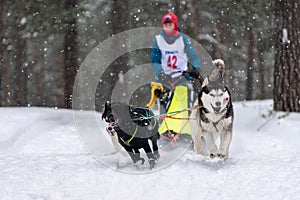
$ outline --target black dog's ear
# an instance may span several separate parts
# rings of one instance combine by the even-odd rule
[[[102,120],[106,118],[107,115],[105,110],[102,114]]]
[[[105,102],[104,109],[104,110],[102,114],[102,120],[106,118],[107,116],[108,108],[109,102]]]

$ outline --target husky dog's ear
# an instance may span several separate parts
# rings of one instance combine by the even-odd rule
[[[204,86],[202,89],[202,91],[206,94],[210,93],[209,92],[208,86]]]
[[[207,76],[202,83],[202,87],[201,85],[202,88],[208,85],[209,83],[209,76]]]
[[[209,93],[209,89],[208,86],[204,86],[204,88],[203,86],[199,94],[198,95],[198,103],[201,104],[202,104],[202,99],[201,98],[203,94],[203,93],[208,94]]]

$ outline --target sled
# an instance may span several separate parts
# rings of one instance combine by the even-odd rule
[[[169,98],[170,102],[166,108],[166,113],[159,116],[159,119],[162,120],[159,129],[159,134],[163,137],[171,141],[176,141],[180,135],[191,135],[190,125],[189,120],[189,94],[188,87],[183,85],[175,86],[173,91],[170,92],[164,89],[163,85],[161,83],[151,82],[151,99],[147,105],[150,109],[155,103],[157,98],[158,98],[156,90],[162,91],[160,97],[166,98]],[[166,97],[166,95],[170,95],[168,96]]]

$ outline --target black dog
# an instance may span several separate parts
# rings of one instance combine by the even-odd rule
[[[112,135],[114,131],[117,133],[119,143],[123,146],[130,156],[134,163],[140,161],[143,165],[144,161],[144,158],[140,157],[139,149],[144,149],[149,160],[150,168],[154,168],[155,162],[159,157],[158,147],[157,142],[160,136],[158,132],[158,122],[153,113],[150,109],[130,106],[122,103],[105,103],[105,108],[102,117],[109,125],[107,129]],[[152,140],[153,153],[149,145],[148,140]]]

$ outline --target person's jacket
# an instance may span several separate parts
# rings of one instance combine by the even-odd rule
[[[188,62],[191,63],[192,67],[197,68],[199,71],[201,67],[201,63],[200,58],[193,47],[191,41],[185,36],[181,32],[176,36],[172,36],[166,35],[164,31],[161,31],[160,33],[168,44],[173,44],[177,38],[178,39],[181,35],[183,37],[184,45],[184,50],[187,55],[188,59]],[[154,69],[155,75],[155,79],[158,80],[161,73],[163,73],[163,69],[161,65],[161,59],[162,55],[157,43],[156,38],[154,38],[152,43],[151,56],[151,61]]]

